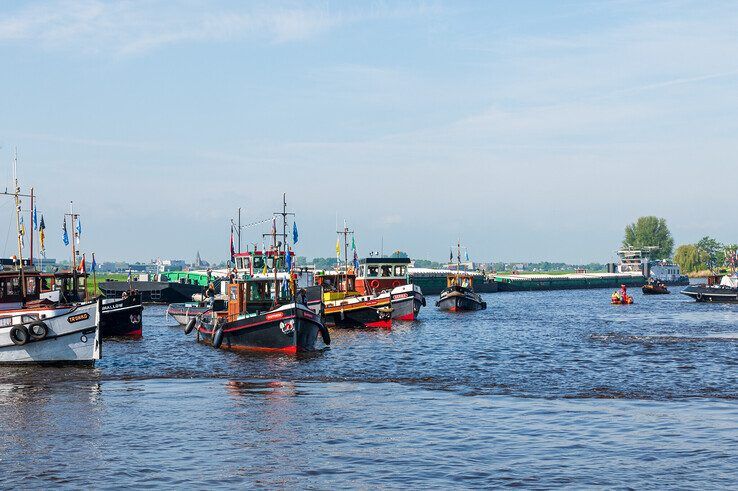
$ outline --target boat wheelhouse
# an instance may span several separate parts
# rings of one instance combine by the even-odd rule
[[[475,293],[473,289],[473,276],[465,273],[458,273],[447,276],[447,288],[442,292],[436,305],[442,310],[447,310],[452,312],[465,311],[484,310],[487,306],[479,294]]]
[[[329,271],[316,273],[315,278],[316,284],[323,290],[324,316],[324,322],[328,325],[339,327],[358,328],[392,328],[392,304],[390,292],[363,295],[356,290],[356,278],[354,272]]]

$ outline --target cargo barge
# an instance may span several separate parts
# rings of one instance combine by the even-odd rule
[[[640,273],[633,272],[631,273],[583,273],[559,275],[543,274],[519,275],[495,275],[494,280],[497,285],[497,291],[503,292],[512,291],[535,291],[581,289],[618,288],[622,285],[640,288],[645,284],[646,278]]]
[[[416,268],[409,268],[408,272],[409,278],[409,282],[420,287],[424,295],[437,295],[447,288],[447,278],[449,274],[455,274],[456,270],[444,269]],[[473,279],[474,288],[477,293],[492,293],[498,291],[498,285],[493,278],[487,277],[481,273],[477,272],[466,271]]]

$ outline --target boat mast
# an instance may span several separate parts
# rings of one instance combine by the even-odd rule
[[[75,222],[79,215],[73,212],[73,201],[70,201],[70,213],[65,215],[70,216],[72,233],[71,242],[72,264],[71,262],[72,285],[73,293],[71,294],[77,296],[78,285],[78,281],[76,267],[76,252],[75,240],[77,236],[76,231]]]
[[[283,222],[283,232],[281,235],[284,241],[283,246],[283,250],[286,256],[288,250],[287,243],[287,216],[293,216],[296,214],[286,211],[287,204],[286,203],[286,193],[283,193],[283,208],[281,212],[274,212],[273,215],[281,215]],[[275,231],[276,234],[276,228]]]
[[[25,305],[26,293],[26,289],[25,278],[23,268],[23,256],[22,252],[23,244],[20,221],[21,206],[20,195],[20,189],[17,177],[17,148],[16,146],[13,163],[14,194],[16,209],[17,239],[18,251],[18,259],[19,275],[21,286],[21,303]]]
[[[348,247],[347,238],[349,234],[353,235],[354,231],[348,229],[344,218],[344,226],[343,230],[337,232],[338,236],[343,235],[344,249],[344,259],[345,267],[344,265],[345,287],[345,291],[348,292],[348,258],[347,253]],[[341,265],[336,265],[339,267]]]
[[[30,227],[30,245],[29,262],[30,266],[33,266],[34,244],[33,239],[34,221],[33,223],[34,211],[34,190],[32,186],[30,189],[30,219],[29,223]]]

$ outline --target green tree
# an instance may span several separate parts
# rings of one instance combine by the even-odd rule
[[[724,246],[719,242],[713,238],[706,236],[701,239],[696,245],[704,262],[708,268],[712,271],[725,262],[725,255]]]
[[[707,268],[706,264],[703,262],[703,258],[698,248],[695,244],[685,244],[678,247],[677,248],[674,255],[674,261],[680,268],[683,274],[700,271]]]
[[[407,258],[409,257],[407,253],[403,251],[397,250],[395,251],[394,251],[390,257],[395,258]]]
[[[623,242],[623,246],[638,249],[654,248],[651,252],[651,257],[655,259],[662,259],[669,258],[672,254],[674,243],[672,236],[667,226],[665,219],[652,216],[645,216],[637,219],[637,221],[627,226],[625,230],[625,237]]]
[[[738,265],[738,244],[729,244],[724,246],[724,255],[725,257],[724,262],[726,266],[730,268],[732,272],[735,272]]]

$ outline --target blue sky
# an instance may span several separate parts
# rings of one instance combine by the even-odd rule
[[[0,2],[0,176],[9,182],[12,147],[18,146],[21,184],[35,186],[47,223],[49,256],[67,257],[58,232],[68,201],[73,198],[86,226],[83,247],[103,259],[192,258],[198,249],[206,259],[225,258],[228,246],[228,222],[240,205],[246,222],[263,218],[277,209],[285,191],[302,233],[298,253],[310,256],[332,256],[337,218],[355,228],[360,253],[379,249],[383,237],[386,250],[404,249],[416,257],[444,259],[458,236],[478,260],[525,260],[606,261],[618,247],[625,225],[644,213],[666,217],[678,244],[710,234],[723,241],[738,242],[734,184],[738,139],[738,5],[731,2],[285,2],[11,2]],[[263,227],[245,231],[244,239],[259,242]],[[0,209],[9,221],[12,208],[7,201]],[[3,255],[13,254],[10,239]]]

